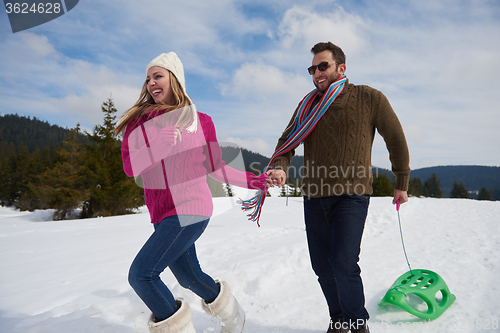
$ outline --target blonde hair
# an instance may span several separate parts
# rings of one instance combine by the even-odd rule
[[[173,73],[169,71],[170,81],[174,99],[174,103],[172,105],[163,103],[156,104],[153,98],[147,89],[147,81],[144,82],[140,96],[136,103],[124,113],[118,122],[116,127],[113,131],[116,136],[125,131],[127,125],[139,119],[144,113],[150,113],[152,118],[160,113],[167,112],[178,109],[184,108],[180,117],[174,126],[179,126],[183,128],[187,127],[193,120],[193,113],[186,107],[192,104],[191,100],[184,91],[178,80]]]

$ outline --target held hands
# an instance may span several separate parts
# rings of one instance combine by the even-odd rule
[[[284,185],[285,185],[286,179],[286,174],[283,170],[279,169],[273,169],[266,172],[268,176],[267,182],[266,186],[269,187],[267,188],[276,186],[280,187]]]

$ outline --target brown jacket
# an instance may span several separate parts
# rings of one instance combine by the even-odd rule
[[[409,153],[402,127],[387,98],[379,91],[368,86],[351,84],[347,81],[342,93],[335,100],[310,134],[304,141],[304,164],[301,170],[295,170],[289,169],[290,162],[294,154],[294,150],[276,158],[272,167],[287,170],[287,176],[303,175],[302,190],[304,195],[314,197],[322,197],[338,195],[369,195],[373,193],[372,185],[371,152],[376,129],[384,139],[388,150],[393,172],[396,177],[396,189],[407,190],[409,181]],[[289,124],[278,141],[276,150],[285,142],[296,114],[296,110]]]

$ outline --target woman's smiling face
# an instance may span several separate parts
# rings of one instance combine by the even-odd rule
[[[156,104],[164,103],[165,104],[171,104],[173,99],[173,94],[170,81],[170,71],[158,66],[154,66],[149,68],[147,72],[147,76],[146,80],[147,84],[147,89],[153,98]]]

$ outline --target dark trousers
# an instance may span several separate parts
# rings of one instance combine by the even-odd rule
[[[368,320],[369,315],[365,307],[365,300],[360,268],[358,265],[360,248],[370,197],[366,196],[336,196],[320,198],[304,197],[304,208],[307,239],[312,267],[318,278],[319,283],[325,296],[329,308],[331,319],[351,323]]]

